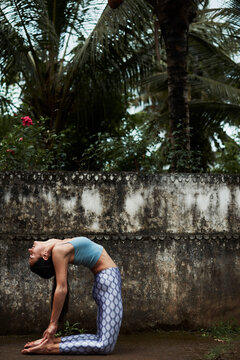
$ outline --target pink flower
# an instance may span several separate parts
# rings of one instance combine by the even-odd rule
[[[20,137],[19,140],[20,142],[23,141],[23,137]]]
[[[14,154],[15,153],[14,150],[10,149],[7,149],[6,152]]]
[[[23,126],[28,126],[33,125],[32,119],[30,117],[26,116],[25,117],[21,117],[22,122]]]

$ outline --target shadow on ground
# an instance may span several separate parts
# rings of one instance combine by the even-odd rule
[[[211,356],[211,351],[213,351],[213,357],[209,357],[210,360],[240,360],[240,342],[230,344],[225,354],[220,354],[219,357],[214,357],[214,349],[219,348],[224,346],[224,344],[218,344],[211,338],[204,338],[198,333],[174,331],[168,332],[157,332],[143,333],[132,335],[120,335],[115,349],[113,354],[107,356],[107,359],[116,360],[201,360],[205,360],[209,358],[205,355]],[[0,360],[13,360],[24,359],[27,355],[22,355],[21,350],[26,342],[37,338],[29,335],[30,336],[0,336]],[[80,360],[99,360],[103,358],[106,360],[106,356],[96,355],[87,356],[82,355]],[[59,355],[33,355],[39,360],[47,360],[59,357]],[[61,355],[61,360],[76,360],[76,355]]]

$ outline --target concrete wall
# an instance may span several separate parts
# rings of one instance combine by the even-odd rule
[[[133,173],[35,173],[0,173],[0,261],[1,271],[0,300],[0,333],[21,333],[42,331],[48,324],[50,312],[50,297],[51,281],[43,280],[29,271],[27,250],[34,240],[45,240],[52,237],[60,238],[84,235],[103,245],[120,267],[123,280],[124,317],[121,331],[130,331],[161,326],[181,326],[193,328],[207,326],[220,319],[239,319],[240,311],[240,185],[240,176],[208,175],[149,175]],[[70,273],[71,298],[68,319],[72,321],[79,321],[84,328],[95,327],[96,306],[91,298],[91,289],[93,277],[90,271],[82,267],[71,266]]]

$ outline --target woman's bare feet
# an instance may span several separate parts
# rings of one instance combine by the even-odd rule
[[[40,345],[43,340],[43,338],[39,339],[38,339],[34,341],[29,342],[24,345],[24,349],[39,345]]]
[[[22,351],[22,354],[58,354],[59,352],[59,342],[55,344],[53,340],[46,339],[36,345],[26,348],[25,347]],[[43,339],[41,339],[34,341],[36,342],[40,342],[38,341]],[[34,343],[33,341],[32,343]]]

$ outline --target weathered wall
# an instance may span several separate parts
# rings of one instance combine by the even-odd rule
[[[128,331],[166,325],[194,327],[206,326],[220,319],[239,318],[240,312],[240,239],[240,176],[206,175],[148,175],[132,173],[109,174],[105,173],[0,173],[0,247],[1,251],[0,320],[0,333],[23,333],[43,330],[49,321],[49,295],[52,281],[43,280],[28,271],[28,248],[35,239],[44,240],[51,237],[61,238],[85,235],[104,246],[118,264],[122,273],[123,283],[124,315],[122,330]],[[94,327],[96,308],[91,296],[93,274],[82,267],[71,266],[70,274],[71,298],[69,320],[81,322],[83,327]]]

